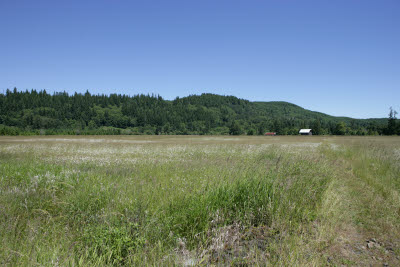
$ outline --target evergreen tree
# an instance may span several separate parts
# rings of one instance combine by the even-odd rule
[[[396,111],[392,109],[394,108],[390,107],[389,117],[388,120],[388,124],[386,132],[386,134],[391,135],[393,135],[397,133],[396,119],[397,111]]]
[[[242,129],[238,122],[239,121],[233,121],[229,129],[229,134],[232,135],[238,135],[242,134]]]
[[[320,135],[321,133],[321,124],[319,119],[318,119],[314,121],[311,127],[312,129],[312,131],[313,135]]]
[[[342,122],[338,122],[336,125],[334,132],[335,135],[345,135],[346,131],[346,127],[344,123]]]

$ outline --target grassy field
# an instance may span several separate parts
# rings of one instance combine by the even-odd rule
[[[39,266],[170,265],[318,265],[400,265],[400,137],[300,137],[126,136],[75,137],[71,136],[37,137],[0,137],[0,264],[8,266]]]

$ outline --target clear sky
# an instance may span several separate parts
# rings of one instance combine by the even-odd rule
[[[156,93],[167,99],[205,92],[235,96],[253,101],[288,101],[308,109],[335,115],[342,115],[359,118],[387,117],[390,105],[400,112],[400,0],[333,0],[298,1],[282,0],[267,1],[255,0],[167,0],[158,1],[86,0],[51,1],[31,0],[0,0],[0,92],[16,87],[20,90],[31,89],[45,89],[49,92],[55,91],[105,93],[135,94],[140,93]]]

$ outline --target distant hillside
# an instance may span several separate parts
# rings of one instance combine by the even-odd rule
[[[131,96],[114,94],[108,95],[91,95],[90,93],[69,95],[64,92],[51,95],[44,91],[30,91],[20,92],[15,89],[13,91],[7,90],[6,94],[0,94],[0,134],[246,134],[251,135],[262,134],[268,131],[273,131],[279,134],[298,134],[299,128],[312,128],[315,134],[378,134],[382,133],[387,124],[387,119],[355,119],[344,117],[336,117],[308,110],[287,102],[252,102],[232,96],[224,96],[212,94],[192,95],[170,101],[164,100],[161,96],[149,95],[139,95]]]
[[[312,111],[308,110],[294,104],[282,101],[272,101],[270,102],[252,102],[260,111],[265,113],[263,114],[269,116],[274,116],[275,113],[277,117],[282,117],[301,119],[316,119],[332,121],[337,122],[341,121],[350,124],[354,121],[357,121],[362,124],[371,122],[375,122],[381,125],[387,125],[387,118],[382,118],[360,119],[356,119],[348,117],[337,117],[326,114],[320,112]]]

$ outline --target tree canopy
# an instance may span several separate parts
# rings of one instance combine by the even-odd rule
[[[345,134],[349,135],[384,134],[398,134],[399,123],[396,118],[396,112],[391,110],[388,126],[386,119],[355,119],[344,117],[334,117],[322,113],[310,111],[290,103],[284,102],[252,102],[232,96],[225,96],[210,94],[192,95],[168,101],[157,95],[149,95],[139,94],[131,96],[118,94],[103,95],[93,95],[89,92],[69,94],[65,92],[50,94],[44,90],[18,91],[15,87],[13,91],[7,90],[5,94],[0,94],[0,134],[5,135],[32,134],[201,134],[246,134],[250,135],[261,134],[271,131],[284,135],[289,134],[298,134],[299,128],[312,128],[315,134]]]

